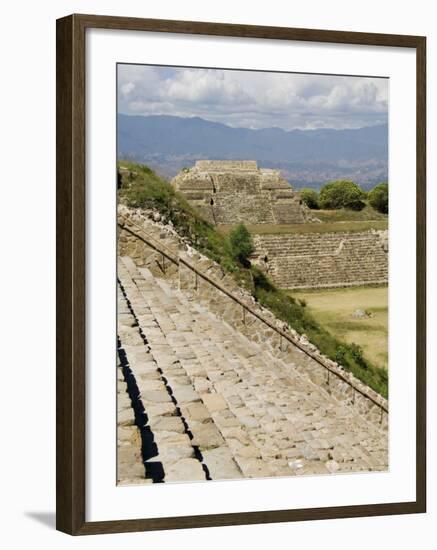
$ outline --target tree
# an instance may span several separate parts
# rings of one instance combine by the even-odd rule
[[[308,188],[304,188],[299,191],[299,194],[303,202],[311,209],[318,209],[320,208],[319,203],[319,196],[317,192],[313,189]]]
[[[229,237],[229,241],[231,248],[231,252],[234,258],[238,259],[243,265],[248,265],[248,258],[255,249],[251,235],[247,229],[244,224],[238,224],[230,233]]]
[[[338,180],[325,184],[321,189],[319,199],[319,204],[322,209],[335,209],[346,208],[354,210],[362,210],[366,204],[363,201],[365,194],[358,185],[351,181],[347,180]]]
[[[376,210],[387,215],[388,211],[388,199],[389,201],[388,192],[388,183],[380,183],[373,188],[369,193],[369,204]]]

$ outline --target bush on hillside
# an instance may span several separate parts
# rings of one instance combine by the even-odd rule
[[[129,171],[128,175],[123,175],[121,187],[119,194],[120,200],[130,207],[156,210],[167,220],[172,222],[179,235],[189,239],[190,243],[201,252],[220,264],[229,272],[235,272],[234,260],[231,254],[229,244],[218,232],[193,209],[183,196],[178,193],[168,182],[161,178],[152,170],[146,166],[128,162],[122,162]],[[136,173],[134,179],[130,177],[132,173]]]
[[[303,202],[311,209],[318,209],[320,208],[319,203],[319,196],[317,192],[313,189],[308,188],[304,188],[299,191],[299,194]]]
[[[229,237],[229,241],[231,249],[232,254],[242,265],[246,266],[249,264],[248,259],[250,255],[254,252],[254,246],[252,238],[249,232],[244,224],[239,224],[230,232]]]
[[[369,193],[369,203],[373,208],[379,212],[386,214],[388,213],[388,199],[389,201],[388,192],[388,183],[380,183],[373,188]]]
[[[360,211],[366,206],[363,200],[365,198],[365,194],[358,185],[351,181],[345,180],[337,180],[326,184],[320,189],[319,204],[322,209],[338,209],[345,208]]]

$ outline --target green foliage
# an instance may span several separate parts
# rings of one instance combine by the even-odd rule
[[[358,211],[362,210],[365,206],[363,199],[365,198],[365,194],[358,185],[351,181],[345,180],[337,180],[326,184],[320,189],[319,203],[321,208],[326,209],[338,209],[345,208]]]
[[[271,280],[267,276],[264,271],[263,271],[256,266],[251,267],[253,286],[254,292],[257,288],[260,291],[273,292],[277,292],[277,289]]]
[[[344,345],[341,345],[336,348],[334,358],[337,363],[343,364],[345,361],[346,357],[347,349]]]
[[[249,232],[244,224],[239,224],[230,232],[229,237],[229,241],[233,257],[239,261],[242,265],[247,266],[248,264],[248,258],[254,250],[254,246],[252,238]]]
[[[386,371],[375,367],[364,360],[361,348],[353,344],[347,345],[339,341],[315,320],[304,305],[285,292],[277,288],[264,272],[255,266],[251,266],[247,259],[254,248],[250,234],[243,224],[234,229],[228,237],[202,218],[189,204],[184,197],[175,191],[170,184],[161,178],[148,167],[123,161],[122,166],[128,169],[128,173],[123,172],[119,197],[121,201],[132,207],[153,209],[172,222],[178,234],[188,239],[192,246],[221,265],[224,271],[230,273],[240,285],[249,290],[257,301],[272,312],[275,316],[294,328],[297,332],[306,334],[311,342],[319,348],[325,355],[338,362],[357,377],[382,395],[387,396],[388,379]]]
[[[181,194],[177,193],[169,183],[160,177],[152,170],[146,166],[123,161],[122,165],[128,169],[130,173],[122,175],[122,184],[119,193],[120,201],[131,207],[156,210],[167,220],[172,222],[179,235],[188,239],[192,246],[221,265],[227,271],[233,273],[238,270],[231,252],[229,242],[220,235],[211,224],[201,218]]]
[[[318,209],[320,208],[319,201],[319,196],[316,190],[308,188],[304,188],[299,191],[299,194],[303,202],[311,209]]]
[[[388,192],[388,183],[381,183],[376,186],[370,191],[368,196],[369,200],[369,204],[376,210],[384,214],[388,214],[388,203],[389,199]]]
[[[363,349],[358,344],[352,343],[349,345],[349,349],[352,356],[357,363],[365,367],[366,369],[366,365],[364,359],[363,353]]]

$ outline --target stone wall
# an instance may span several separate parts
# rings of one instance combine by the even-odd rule
[[[154,276],[168,278],[177,277],[178,267],[162,254],[152,249],[146,244],[130,233],[126,230],[119,230],[118,241],[118,256],[128,256],[132,258],[138,267],[148,267]],[[172,241],[172,235],[158,224],[149,219],[148,230],[149,234],[154,240],[158,247],[168,245],[168,240]],[[172,250],[175,255],[179,252],[176,244],[176,248]],[[137,216],[136,220],[141,222]]]
[[[225,169],[229,170],[244,171],[256,171],[258,167],[257,166],[257,162],[252,160],[231,160],[227,161],[207,160],[200,160],[195,163],[196,168],[202,171],[216,171],[221,172]]]
[[[290,224],[316,221],[309,210],[301,201],[286,180],[282,178],[278,170],[262,169],[258,168],[256,161],[222,161],[205,160],[196,162],[195,166],[190,169],[185,169],[173,179],[172,184],[209,222],[217,224],[234,224],[242,222],[249,224]]]
[[[143,243],[135,243],[136,238],[121,229],[119,241],[119,254],[131,256],[139,266],[147,266],[158,276],[166,279],[175,288],[181,289],[191,299],[198,302],[253,341],[263,346],[276,357],[332,395],[348,404],[353,405],[359,413],[372,422],[381,423],[383,428],[388,427],[387,413],[381,414],[381,408],[361,394],[359,389],[387,408],[387,401],[362,383],[336,363],[326,357],[302,335],[298,333],[256,302],[250,293],[239,287],[230,274],[225,273],[219,265],[191,248],[174,230],[169,224],[165,225],[153,219],[153,212],[142,212],[119,206],[119,223],[124,223],[135,230],[141,229],[156,243],[161,243],[164,249],[171,252],[199,270],[249,306],[279,329],[286,331],[289,335],[300,347],[296,346],[282,338],[270,327],[249,313],[244,313],[242,306],[226,295],[183,263],[178,266],[169,265],[165,272],[156,265],[160,262],[160,254]],[[352,383],[348,383],[334,374],[336,371]],[[333,371],[330,375],[323,364]]]
[[[314,233],[271,235],[257,235],[254,239],[256,247],[254,259],[269,275],[280,288],[317,288],[350,286],[388,282],[388,231],[372,231],[349,233],[345,232],[325,233]]]

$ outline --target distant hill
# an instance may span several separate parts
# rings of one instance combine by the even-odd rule
[[[192,165],[197,159],[254,159],[263,167],[272,167],[281,169],[284,176],[296,187],[307,186],[318,187],[329,179],[350,177],[365,187],[370,187],[381,181],[387,181],[388,129],[387,124],[357,129],[336,130],[330,129],[284,131],[278,127],[255,130],[246,128],[235,128],[219,123],[211,122],[198,117],[186,118],[170,116],[131,116],[118,114],[118,158],[127,158],[140,162],[145,162],[166,177],[173,177],[182,167]]]

